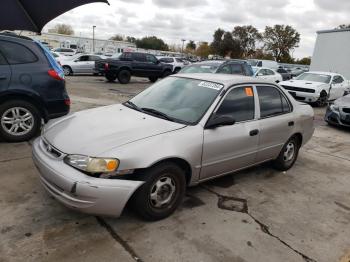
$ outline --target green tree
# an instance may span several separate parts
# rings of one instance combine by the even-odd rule
[[[53,29],[54,32],[59,34],[70,35],[74,35],[74,31],[71,25],[65,24],[57,24]]]
[[[196,55],[201,57],[204,58],[208,58],[208,57],[211,53],[211,49],[207,42],[204,42],[200,44],[196,50]]]
[[[214,53],[219,55],[224,56],[225,54],[223,48],[222,50],[222,45],[223,37],[225,33],[225,31],[219,28],[214,32],[213,38],[213,42],[211,43],[211,47]]]
[[[276,25],[272,27],[266,25],[265,31],[263,35],[264,46],[266,50],[270,50],[277,62],[284,62],[284,59],[290,58],[290,51],[297,47],[300,41],[300,34],[292,27],[288,25]]]
[[[250,25],[245,25],[247,26],[236,26],[233,31],[232,34],[234,38],[238,41],[240,46],[242,50],[242,55],[244,58],[249,57],[255,54],[256,50],[256,46],[257,42],[261,40],[262,36],[256,28]]]
[[[223,37],[222,44],[221,49],[222,47],[223,56],[228,56],[232,58],[240,58],[242,54],[242,50],[238,41],[234,39],[231,33],[232,32],[225,32]]]
[[[136,43],[137,48],[142,48],[146,49],[159,50],[167,51],[169,49],[167,44],[161,39],[156,37],[157,36],[151,36],[147,37],[144,37],[140,39],[137,39],[135,43]]]
[[[134,43],[136,42],[136,38],[134,37],[127,36],[126,39],[127,42]]]
[[[191,50],[195,50],[197,46],[196,45],[194,41],[192,40],[191,40],[187,43],[186,48],[186,49]]]
[[[113,36],[109,39],[111,40],[118,41],[123,41],[124,39],[122,35],[117,34]]]
[[[295,63],[300,64],[306,65],[310,65],[311,63],[311,57],[305,57],[299,60],[296,60]]]

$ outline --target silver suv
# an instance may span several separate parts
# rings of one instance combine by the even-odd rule
[[[46,190],[66,206],[89,213],[115,216],[119,216],[130,197],[133,208],[145,219],[155,220],[167,217],[180,205],[185,194],[186,187],[267,161],[273,161],[275,167],[280,170],[286,170],[292,167],[297,158],[299,149],[313,136],[313,110],[309,105],[298,103],[285,91],[277,85],[247,77],[215,74],[182,74],[169,77],[153,85],[126,103],[82,111],[68,116],[46,126],[41,137],[33,143],[33,159],[41,174],[41,180]]]

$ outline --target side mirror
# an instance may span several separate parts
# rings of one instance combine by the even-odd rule
[[[217,127],[222,126],[226,126],[235,124],[235,120],[230,116],[225,115],[219,116],[213,115],[209,120],[205,126],[205,129],[214,129]]]

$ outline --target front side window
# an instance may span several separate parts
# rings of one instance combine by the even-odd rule
[[[343,78],[340,76],[334,76],[333,81],[334,84],[339,84],[344,82]]]
[[[285,97],[277,88],[270,86],[257,86],[258,96],[259,96],[260,110],[260,114],[261,118],[264,118],[273,116],[278,115],[289,112],[291,111],[289,103]]]
[[[229,65],[226,65],[222,67],[217,70],[217,73],[226,74],[231,74],[231,69]]]
[[[89,61],[89,56],[82,56],[77,60],[80,61]]]
[[[32,63],[37,61],[38,60],[35,54],[30,50],[26,47],[20,44],[15,43],[6,41],[0,41],[0,50],[2,53],[6,58],[9,64],[19,64]]]
[[[254,119],[255,111],[254,96],[253,87],[238,87],[231,90],[225,97],[219,108],[216,113],[216,115],[226,115],[230,116],[237,122],[247,121]]]
[[[242,70],[242,66],[239,64],[231,64],[232,75],[233,74],[240,75],[244,75],[244,74]]]
[[[157,58],[155,56],[151,55],[146,55],[146,61],[152,63],[156,63],[157,62]]]
[[[170,117],[186,123],[193,124],[200,120],[211,105],[224,86],[221,84],[193,79],[176,77],[168,77],[156,83],[130,100],[133,103],[139,108],[147,112],[151,110],[156,110]]]
[[[274,75],[274,72],[273,71],[269,69],[265,69],[266,75]]]

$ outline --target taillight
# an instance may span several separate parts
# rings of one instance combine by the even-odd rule
[[[71,100],[68,98],[64,100],[65,105],[70,106],[71,104]]]
[[[107,70],[109,70],[109,64],[107,63],[104,64],[104,69]]]
[[[48,71],[49,76],[50,76],[55,79],[58,80],[63,81],[64,79],[64,77],[62,76],[57,72],[53,69],[49,70]]]

